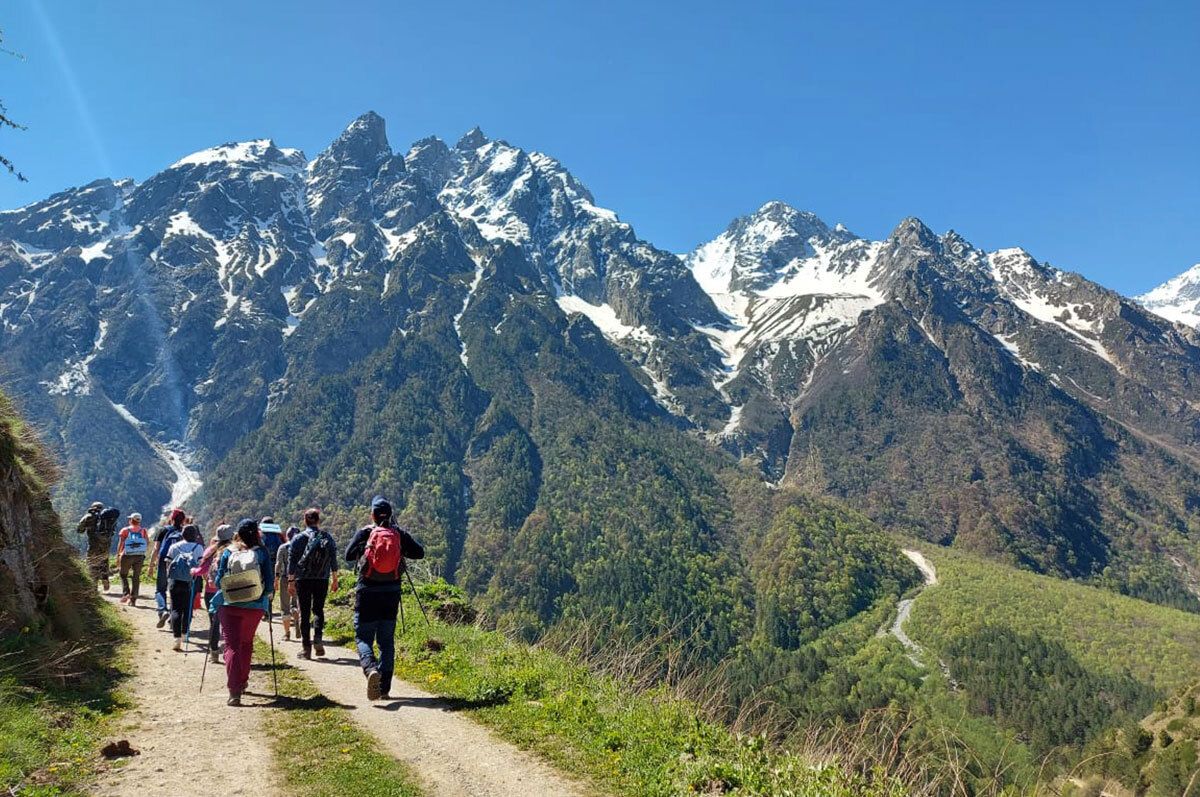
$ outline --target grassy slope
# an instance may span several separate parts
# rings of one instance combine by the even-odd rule
[[[1126,597],[1101,589],[1021,571],[955,551],[922,545],[922,549],[938,569],[939,585],[926,591],[915,603],[907,629],[912,637],[935,652],[946,648],[955,639],[988,624],[1025,634],[1037,632],[1062,643],[1085,666],[1101,674],[1120,675],[1126,671],[1139,681],[1169,695],[1194,680],[1200,668],[1200,616]]]
[[[100,764],[97,753],[106,731],[126,702],[117,687],[129,673],[129,663],[120,643],[126,634],[111,607],[97,604],[90,633],[69,645],[45,636],[34,626],[0,642],[0,734],[0,791],[34,797],[54,795],[87,795]]]
[[[11,603],[11,583],[0,590],[0,792],[25,795],[86,794],[99,765],[97,753],[104,731],[124,702],[117,689],[129,670],[122,643],[128,637],[113,609],[100,601],[70,546],[63,539],[60,522],[50,505],[49,491],[58,473],[36,437],[5,396],[0,393],[0,467],[12,483],[6,483],[6,522],[29,523],[27,544],[38,553],[35,577],[44,591],[34,615],[19,620],[18,607]]]
[[[461,710],[519,746],[537,752],[562,769],[587,779],[604,792],[625,795],[670,795],[690,792],[809,795],[827,797],[902,795],[902,787],[888,780],[871,783],[832,764],[814,767],[800,757],[771,750],[758,739],[739,738],[721,726],[700,720],[696,707],[661,692],[639,694],[615,680],[596,675],[554,653],[514,642],[504,635],[470,626],[451,626],[434,619],[433,629],[427,631],[411,594],[405,599],[408,633],[398,635],[397,676],[459,702]],[[326,633],[342,644],[352,639],[345,591],[335,596]],[[425,643],[431,636],[443,645],[434,651]]]

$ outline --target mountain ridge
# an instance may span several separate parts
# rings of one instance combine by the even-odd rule
[[[799,486],[849,502],[888,527],[967,545],[1026,565],[1185,602],[1196,558],[1187,543],[1197,516],[1186,495],[1198,484],[1200,404],[1192,399],[1200,360],[1200,332],[1171,324],[1081,276],[1045,266],[1020,248],[980,251],[954,230],[939,235],[911,216],[878,242],[771,200],[683,257],[657,248],[596,199],[559,161],[471,130],[452,147],[434,136],[393,151],[383,118],[369,111],[313,158],[265,139],[227,143],[186,156],[143,182],[100,180],[0,216],[0,377],[76,465],[57,497],[72,506],[91,494],[141,508],[182,501],[211,477],[235,496],[200,495],[213,511],[227,511],[249,499],[225,474],[251,475],[245,440],[301,422],[296,402],[316,402],[328,462],[279,450],[280,463],[255,477],[273,501],[292,502],[304,489],[335,505],[371,488],[416,490],[436,460],[458,473],[437,488],[467,493],[437,505],[451,571],[470,558],[474,503],[469,484],[484,439],[503,439],[507,456],[522,450],[524,495],[502,525],[515,531],[535,516],[538,451],[551,440],[538,426],[564,423],[544,408],[582,400],[610,406],[614,421],[665,426],[710,444],[777,484]],[[429,431],[427,459],[402,457],[395,472],[364,473],[352,461],[385,406],[364,392],[363,368],[385,375],[419,407],[450,408]],[[1166,490],[1147,474],[1166,468]]]

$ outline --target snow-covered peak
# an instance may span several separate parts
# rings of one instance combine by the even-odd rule
[[[697,248],[687,259],[696,281],[710,294],[722,294],[764,290],[788,278],[802,262],[817,256],[818,249],[827,249],[858,240],[842,226],[832,229],[814,214],[796,209],[782,202],[772,200],[750,215],[737,219],[717,238]]]
[[[378,114],[370,111],[354,119],[339,136],[308,165],[310,179],[319,179],[326,174],[341,178],[346,170],[355,170],[371,174],[381,163],[392,155],[386,132],[385,122]],[[354,174],[351,179],[358,179],[362,175]]]
[[[571,240],[579,239],[581,230],[596,225],[620,224],[614,211],[596,206],[590,192],[554,158],[537,152],[528,152],[499,140],[485,140],[476,128],[457,144],[453,152],[443,152],[439,142],[427,140],[414,147],[409,156],[412,167],[433,176],[449,172],[439,197],[451,214],[475,224],[484,238],[494,241],[506,241],[526,248],[538,259]]]
[[[1135,300],[1151,311],[1174,322],[1200,328],[1200,262],[1186,271],[1142,295],[1135,297]]]
[[[170,169],[218,164],[246,164],[277,161],[301,163],[304,157],[297,149],[278,149],[269,138],[243,142],[232,142],[192,153],[171,165]]]
[[[695,249],[686,259],[694,277],[726,317],[728,323],[722,327],[697,326],[698,330],[710,337],[726,368],[715,380],[722,388],[762,356],[762,352],[777,351],[785,341],[799,341],[817,357],[844,333],[854,327],[863,313],[883,301],[872,272],[884,245],[858,238],[841,225],[831,228],[813,214],[777,201],[769,202],[750,215],[735,220],[719,237]]]

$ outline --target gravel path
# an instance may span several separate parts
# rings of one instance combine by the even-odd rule
[[[198,693],[205,653],[196,642],[188,656],[172,650],[173,640],[168,626],[157,630],[153,594],[135,609],[117,604],[118,594],[104,596],[117,607],[133,634],[135,674],[127,686],[134,704],[113,731],[113,739],[126,739],[141,754],[112,763],[93,794],[107,797],[172,797],[193,792],[220,795],[244,795],[255,797],[278,797],[282,792],[272,766],[272,752],[261,725],[270,712],[261,710],[272,702],[268,673],[256,669],[251,676],[250,693],[243,697],[244,709],[227,708],[224,665],[208,663],[203,694]],[[194,624],[202,640],[208,639],[207,613],[198,611]]]
[[[447,702],[398,679],[392,683],[392,701],[371,703],[366,697],[365,679],[353,650],[327,645],[327,659],[299,660],[300,645],[295,642],[282,642],[276,627],[276,654],[305,673],[326,697],[346,706],[356,722],[380,741],[382,748],[410,766],[429,794],[456,797],[536,797],[555,795],[585,795],[590,790],[556,772],[547,764],[491,734],[487,729],[452,709]],[[266,625],[259,628],[263,640],[267,638]]]

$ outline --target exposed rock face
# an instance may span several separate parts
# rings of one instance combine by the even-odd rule
[[[18,418],[6,397],[0,395],[0,635],[10,633],[39,620],[45,610],[49,596],[80,580],[78,571],[72,572],[71,550],[63,543],[58,518],[51,505],[49,494],[39,480],[49,475],[50,465],[43,455],[38,442]]]

